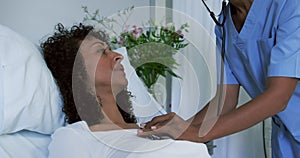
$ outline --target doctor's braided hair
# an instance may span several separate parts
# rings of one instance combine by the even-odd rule
[[[60,90],[63,100],[63,106],[62,111],[66,114],[65,121],[69,123],[73,123],[82,120],[86,121],[89,126],[100,123],[100,120],[104,117],[100,106],[96,96],[91,93],[87,80],[89,80],[85,69],[84,60],[80,53],[77,53],[81,43],[87,36],[92,36],[108,44],[108,36],[103,32],[99,31],[95,32],[92,26],[86,26],[82,24],[72,26],[69,31],[60,23],[56,25],[54,35],[48,38],[45,42],[41,43],[41,47],[44,54],[44,58],[56,81]],[[122,115],[125,122],[130,123],[135,123],[136,119],[132,112],[132,108],[130,100],[130,92],[124,90],[117,95],[117,100],[121,99],[122,108],[118,105],[119,110]]]

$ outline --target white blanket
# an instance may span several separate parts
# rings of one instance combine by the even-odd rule
[[[205,144],[199,143],[195,143],[187,141],[176,141],[171,139],[159,140],[152,140],[136,136],[136,129],[128,130],[117,130],[111,131],[91,132],[88,127],[86,123],[82,121],[59,129],[52,135],[52,141],[49,146],[49,158],[61,158],[65,157],[80,158],[87,158],[85,157],[94,158],[141,158],[165,158],[169,157],[176,158],[185,158],[183,157],[192,158],[196,157],[199,158],[208,158],[210,157],[207,151]]]

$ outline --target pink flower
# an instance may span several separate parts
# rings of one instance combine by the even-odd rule
[[[143,32],[143,29],[139,27],[138,27],[135,25],[133,25],[133,29],[134,28],[132,32],[135,39],[137,40],[139,36],[141,36]]]
[[[118,42],[119,45],[124,45],[124,40],[121,36]]]
[[[176,33],[180,36],[178,37],[183,38],[184,36],[184,35],[181,30],[177,30]]]

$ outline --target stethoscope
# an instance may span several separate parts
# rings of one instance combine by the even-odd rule
[[[216,25],[222,28],[222,37],[221,54],[222,59],[221,63],[220,76],[220,91],[218,103],[218,109],[217,116],[219,116],[221,112],[222,106],[222,98],[223,92],[224,74],[224,65],[225,47],[225,42],[226,34],[224,24],[225,24],[226,16],[226,5],[228,3],[224,0],[223,0],[222,5],[222,9],[220,13],[221,14],[216,15],[215,13],[211,11],[205,2],[205,0],[202,0],[203,3],[205,7],[209,13],[212,19]],[[221,16],[219,15],[223,15],[223,18],[221,22],[218,21],[216,17]]]
[[[224,73],[224,65],[225,47],[225,42],[226,34],[224,24],[225,24],[226,16],[226,2],[227,1],[223,0],[222,4],[222,8],[221,12],[218,16],[223,15],[223,18],[221,22],[219,22],[216,18],[217,16],[212,12],[207,5],[204,0],[202,0],[203,3],[207,10],[210,14],[211,18],[212,18],[216,25],[222,28],[222,43],[221,54],[223,62],[221,62],[220,86],[220,96],[218,102],[218,111],[217,115],[219,116],[221,112],[221,107],[222,93],[223,89]],[[266,153],[266,146],[264,149],[265,158],[266,156],[267,158]],[[263,135],[265,135],[264,132],[264,127],[263,130]],[[263,127],[264,125],[264,120],[263,122]],[[265,143],[264,142],[264,147],[265,145]]]

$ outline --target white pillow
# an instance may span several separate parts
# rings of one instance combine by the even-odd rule
[[[0,24],[0,134],[4,134],[16,132],[24,129],[45,134],[51,134],[57,128],[64,124],[64,115],[61,109],[62,107],[62,103],[58,88],[49,70],[46,65],[42,55],[35,45],[26,39],[10,29]]]
[[[163,114],[167,113],[166,112],[160,104],[154,99],[152,95],[148,92],[146,87],[139,77],[137,75],[135,71],[135,68],[133,68],[129,61],[126,48],[124,47],[115,50],[113,51],[123,55],[124,59],[122,60],[122,64],[124,67],[126,75],[126,77],[128,81],[128,91],[130,91],[134,97],[131,98],[133,109],[134,109],[134,113],[137,118],[138,123],[140,123],[148,121],[155,116]]]

